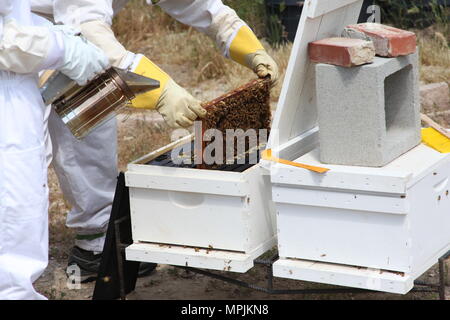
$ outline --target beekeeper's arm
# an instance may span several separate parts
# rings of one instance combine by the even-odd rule
[[[193,27],[199,31],[204,33],[214,40],[224,56],[229,58],[251,69],[260,77],[265,77],[269,75],[274,83],[279,79],[278,68],[276,63],[267,53],[255,35],[245,22],[239,18],[234,10],[229,7],[224,5],[221,0],[146,0],[151,4],[156,4],[161,7],[164,11],[177,20],[183,23]]]
[[[56,66],[64,52],[61,36],[52,32],[48,28],[34,27],[25,27],[20,25],[14,20],[8,17],[12,10],[12,0],[0,0],[0,70],[18,73],[29,73],[41,71],[47,67]]]
[[[144,56],[134,54],[126,50],[117,40],[111,28],[113,12],[110,0],[86,0],[74,2],[70,0],[54,0],[54,11],[55,21],[60,23],[78,26],[86,38],[95,44],[107,54],[112,65],[124,69],[128,69],[137,73],[160,81],[160,88],[139,96],[132,101],[133,107],[137,108],[156,109],[171,127],[189,127],[198,117],[202,117],[207,113],[201,106],[200,101],[196,99],[184,89],[179,86],[170,76]]]
[[[56,69],[61,71],[80,84],[82,84],[94,77],[104,69],[108,64],[107,60],[99,49],[75,36],[66,34],[64,32],[45,27],[23,26],[19,24],[13,19],[9,15],[12,9],[11,0],[0,0],[0,70],[9,71],[16,73],[35,73],[47,69]]]

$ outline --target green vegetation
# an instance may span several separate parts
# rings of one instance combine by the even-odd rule
[[[421,0],[376,0],[375,3],[381,6],[382,12],[381,16],[384,23],[388,23],[404,29],[413,28],[425,28],[435,24],[439,24],[448,27],[449,13],[449,8],[441,4],[437,0],[433,0],[429,2]]]

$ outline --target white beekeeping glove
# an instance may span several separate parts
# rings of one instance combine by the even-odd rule
[[[104,72],[104,71],[109,65],[109,61],[103,51],[82,37],[70,34],[70,32],[63,32],[64,50],[63,65],[57,69],[59,70],[80,85],[84,85],[98,75]]]

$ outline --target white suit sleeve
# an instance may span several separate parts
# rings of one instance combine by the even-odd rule
[[[49,68],[57,67],[62,63],[64,52],[64,47],[62,37],[45,27],[22,26],[8,16],[12,9],[12,2],[7,0],[0,0],[0,70],[9,71],[17,73],[34,73]]]
[[[241,20],[233,9],[223,4],[221,0],[164,0],[156,1],[146,0],[150,5],[154,2],[168,14],[178,21],[182,23],[193,27],[197,30],[207,35],[215,41],[221,52],[225,57],[230,57],[230,46],[239,29],[247,23]]]
[[[108,57],[110,62],[113,66],[125,69],[131,65],[135,56],[133,53],[127,51],[119,42],[115,36],[111,27],[114,12],[113,9],[120,10],[127,2],[123,0],[115,0],[113,5],[112,0],[80,0],[76,1],[68,0],[54,0],[54,17],[56,22],[79,27],[83,35],[91,42],[104,51]]]
[[[11,0],[0,0],[0,40],[2,37],[3,33],[4,17],[12,12],[12,5]]]
[[[112,25],[113,9],[113,0],[79,0],[75,1],[71,0],[53,0],[54,19],[56,23],[61,23],[66,25],[79,26],[85,22],[96,21],[102,21],[109,25]]]
[[[53,16],[53,0],[31,0],[30,3],[32,12],[47,16]]]

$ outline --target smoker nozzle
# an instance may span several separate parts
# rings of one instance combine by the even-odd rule
[[[131,72],[115,68],[114,67],[114,71],[118,74],[120,79],[124,82],[133,95],[134,97],[140,94],[146,93],[151,90],[159,88],[160,82],[156,80]]]

